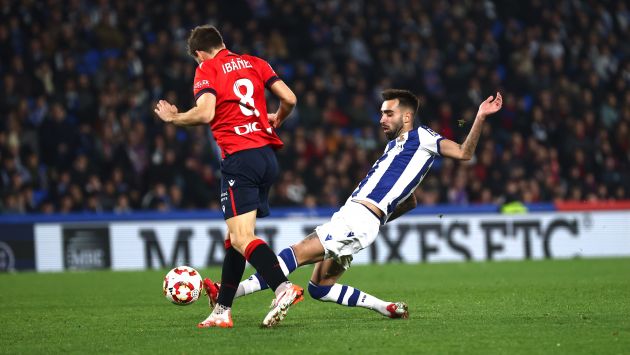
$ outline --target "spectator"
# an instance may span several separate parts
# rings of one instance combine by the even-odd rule
[[[450,203],[502,203],[516,193],[523,202],[540,202],[558,199],[601,200],[630,198],[630,14],[625,0],[593,4],[587,1],[535,2],[492,1],[479,12],[477,2],[455,0],[447,7],[440,3],[410,2],[413,12],[401,11],[408,1],[303,1],[299,7],[276,1],[248,1],[249,12],[226,6],[222,12],[202,2],[171,1],[167,21],[150,21],[162,17],[163,6],[152,0],[117,6],[65,1],[48,3],[50,16],[39,16],[38,2],[8,2],[3,9],[4,22],[0,23],[0,146],[0,213],[107,211],[125,213],[140,209],[216,208],[220,160],[213,140],[203,128],[185,129],[157,123],[151,114],[155,99],[164,97],[181,104],[194,101],[189,86],[196,66],[177,45],[189,29],[203,21],[219,24],[231,49],[268,56],[280,75],[299,93],[296,116],[279,130],[286,145],[277,156],[286,174],[273,192],[274,205],[335,205],[346,196],[380,154],[385,141],[377,123],[379,92],[388,87],[406,87],[424,96],[419,121],[456,141],[466,135],[474,105],[498,86],[506,98],[505,109],[484,128],[478,153],[471,165],[438,160],[422,191],[415,191],[421,204]],[[475,13],[475,22],[464,16]],[[279,15],[287,21],[273,21]]]

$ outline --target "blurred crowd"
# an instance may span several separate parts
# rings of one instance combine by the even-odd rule
[[[156,100],[164,98],[186,111],[193,103],[192,82],[196,64],[186,53],[186,39],[191,28],[201,24],[214,24],[221,30],[228,48],[237,53],[248,53],[265,58],[296,93],[299,106],[279,131],[286,147],[277,153],[283,172],[272,192],[272,206],[336,206],[343,202],[381,154],[386,141],[378,123],[382,89],[392,87],[409,89],[423,98],[417,121],[460,143],[465,138],[480,102],[500,89],[504,97],[504,108],[486,122],[474,159],[466,163],[439,159],[416,193],[421,205],[555,201],[599,201],[630,198],[630,8],[625,0],[539,0],[414,0],[352,0],[138,1],[76,0],[20,1],[0,0],[0,212],[9,213],[127,212],[136,210],[219,209],[220,157],[208,127],[180,128],[159,122],[152,113]],[[270,98],[270,112],[278,105]]]

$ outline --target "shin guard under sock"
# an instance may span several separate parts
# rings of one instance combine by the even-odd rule
[[[255,239],[246,246],[244,257],[253,266],[262,277],[270,288],[275,291],[278,286],[288,280],[284,274],[279,262],[276,256],[268,245],[260,239]]]
[[[243,275],[245,268],[245,257],[238,252],[235,248],[230,245],[226,250],[225,258],[223,263],[221,281],[221,286],[217,302],[222,305],[227,307],[231,307],[240,281]]]

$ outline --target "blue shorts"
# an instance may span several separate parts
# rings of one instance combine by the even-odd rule
[[[279,176],[279,166],[273,149],[267,145],[263,147],[245,150],[226,156],[221,165],[222,176],[221,187],[221,205],[225,220],[257,209],[257,217],[264,217],[269,215],[269,206],[268,197],[271,186]]]

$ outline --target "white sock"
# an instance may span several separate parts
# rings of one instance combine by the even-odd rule
[[[250,294],[262,290],[261,285],[258,278],[253,275],[247,279],[240,282],[236,291],[235,298]]]
[[[321,286],[310,282],[309,285],[308,290],[312,297],[318,300],[326,302],[335,302],[339,304],[351,307],[357,306],[373,310],[387,316],[390,314],[385,308],[391,303],[379,299],[373,296],[351,286],[339,284],[335,284],[331,286]]]

